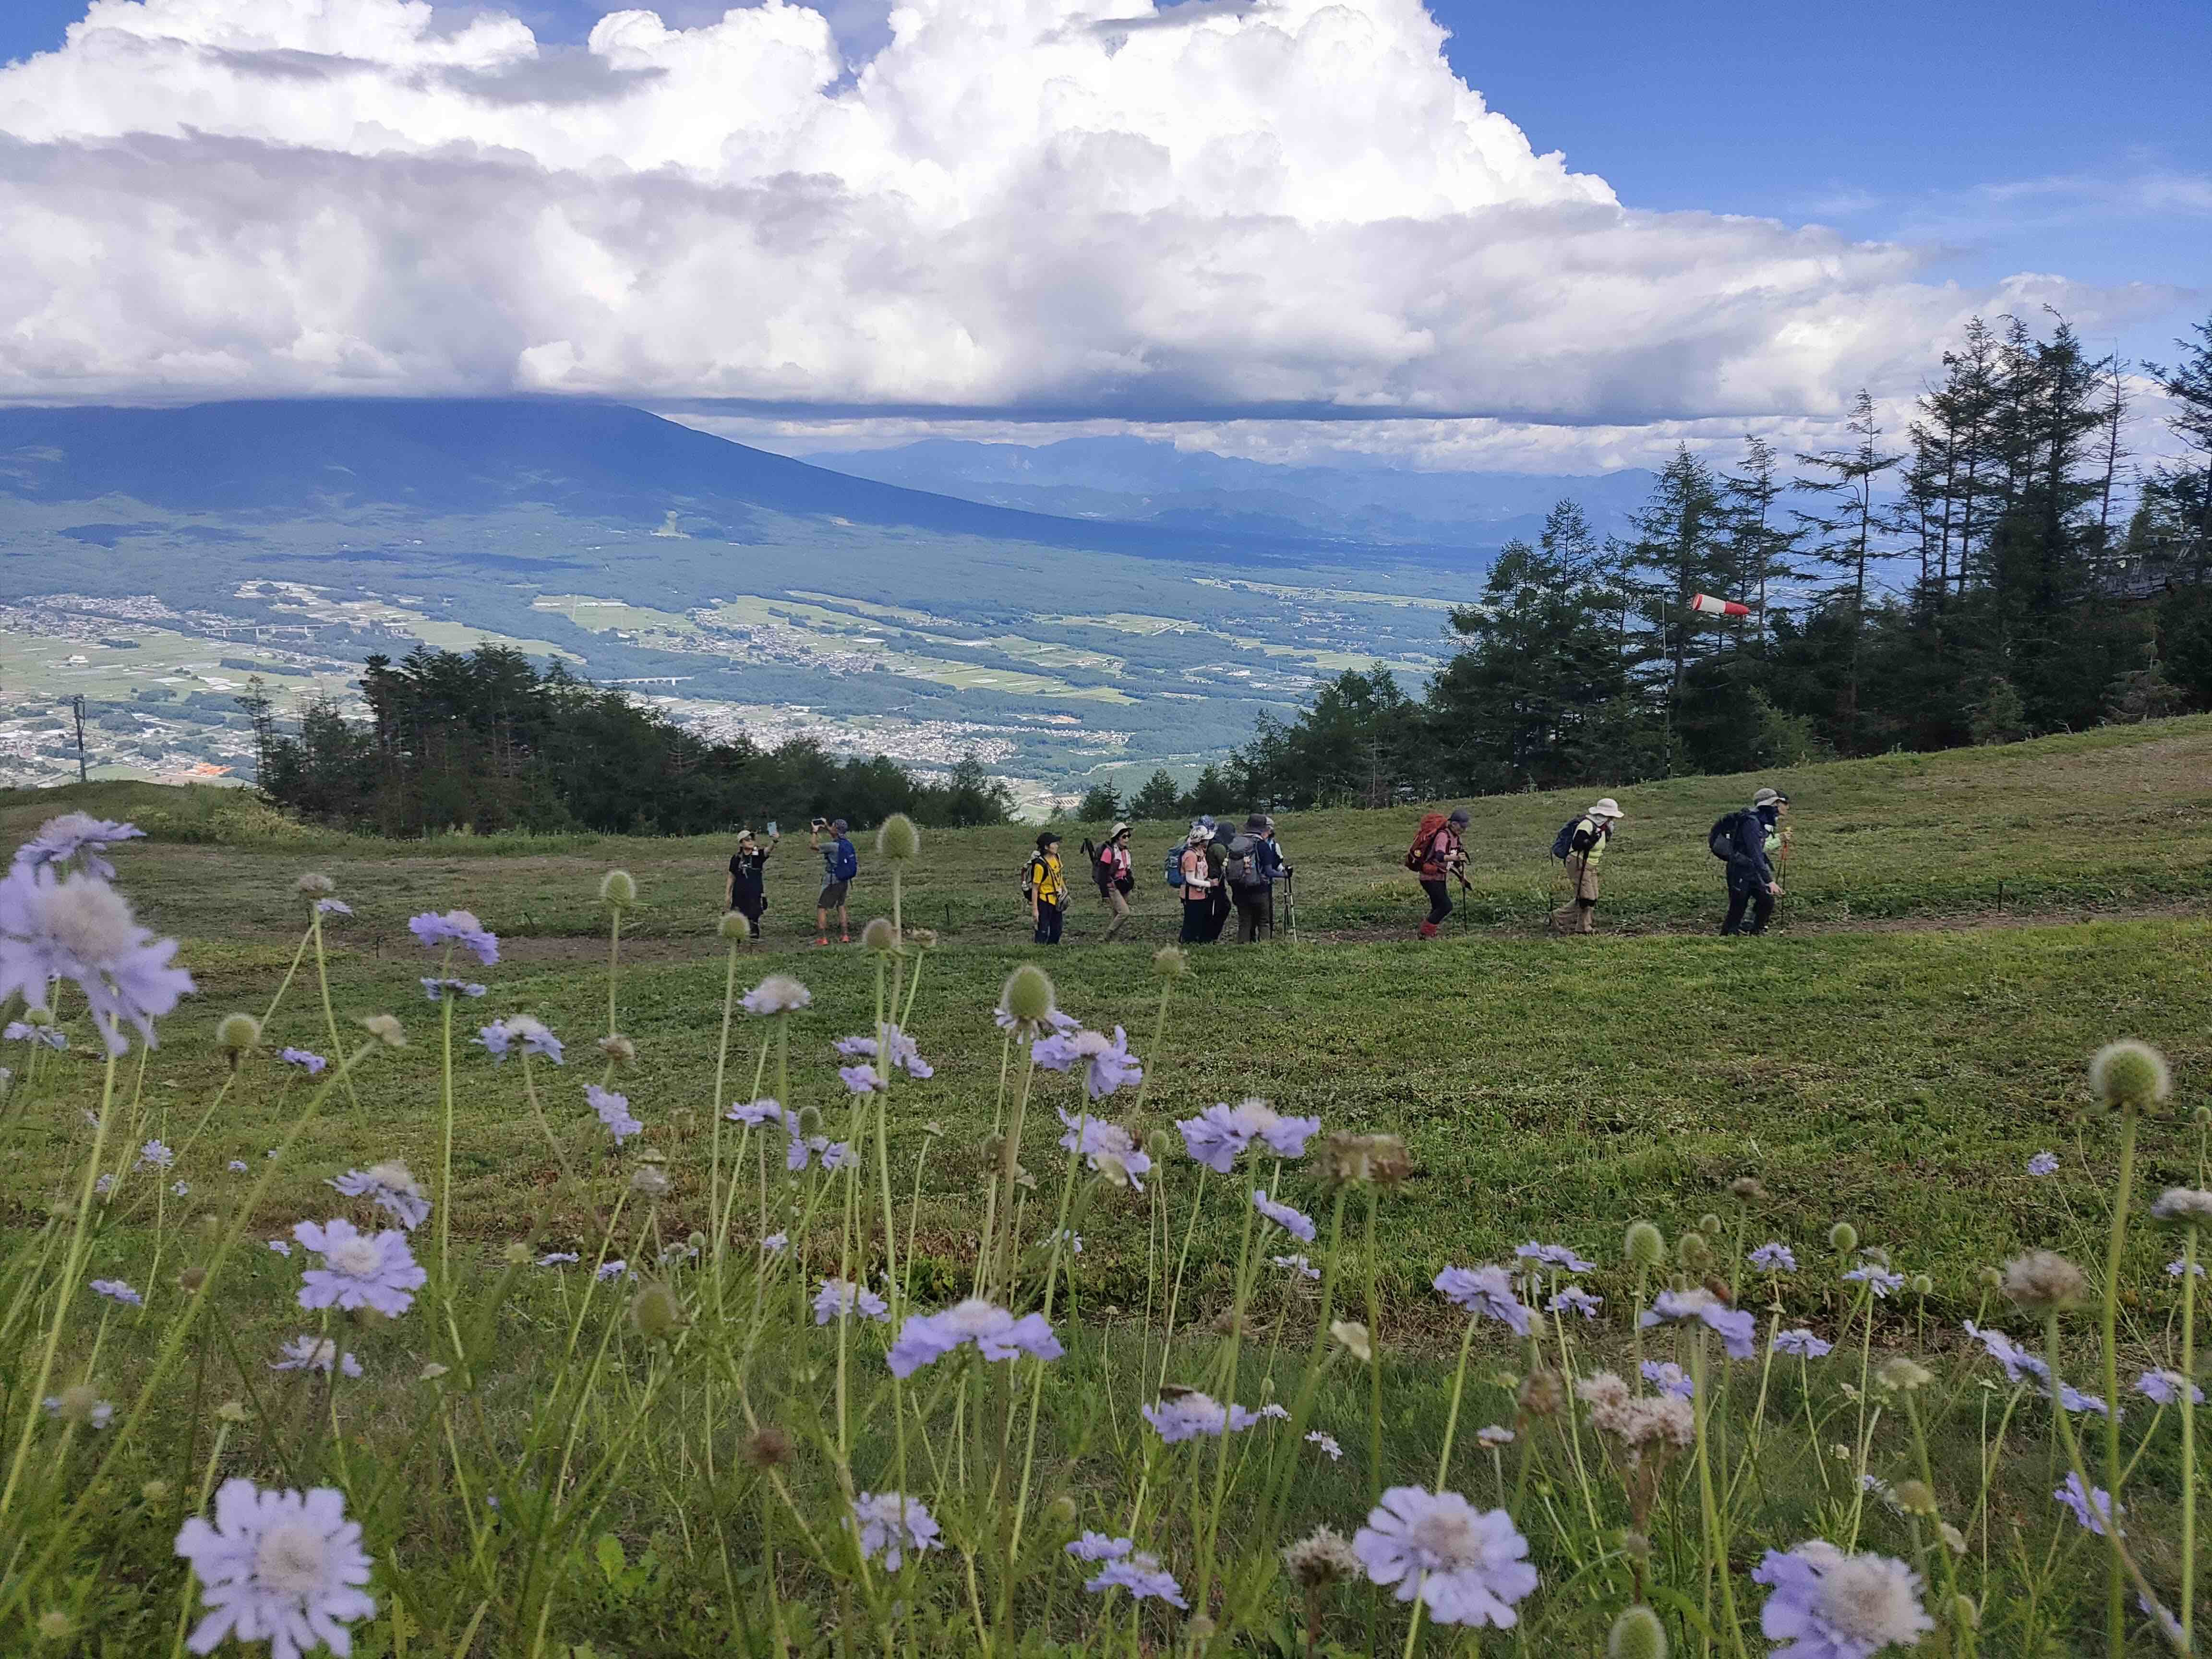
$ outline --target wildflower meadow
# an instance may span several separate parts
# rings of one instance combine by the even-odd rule
[[[1190,1103],[1162,1063],[1194,963],[1161,949],[1133,1030],[1064,1006],[1048,972],[1024,961],[958,1036],[996,1042],[996,1081],[980,1145],[910,1121],[942,1032],[917,1028],[918,993],[940,943],[902,913],[922,838],[897,817],[876,838],[890,910],[863,930],[871,993],[836,1006],[726,924],[710,1097],[654,1098],[623,1026],[628,874],[605,873],[605,1028],[561,1030],[502,999],[497,933],[465,908],[414,917],[421,1001],[363,1014],[332,995],[326,934],[350,909],[329,877],[299,877],[297,949],[256,1010],[179,1009],[194,981],[126,897],[131,826],[73,813],[46,825],[0,879],[0,980],[9,1066],[0,1122],[52,1195],[9,1216],[0,1292],[0,1650],[52,1654],[660,1655],[1458,1652],[1853,1659],[1894,1650],[1949,1655],[2192,1651],[2196,1636],[2198,1356],[2207,1113],[2182,1109],[2160,1055],[2124,1039],[2082,1060],[2097,1113],[2094,1179],[2045,1245],[1984,1268],[1970,1320],[1947,1315],[1909,1237],[1778,1236],[1761,1180],[1747,1170],[1674,1237],[1634,1213],[1589,1218],[1502,1258],[1414,1261],[1425,1297],[1384,1297],[1395,1205],[1420,1168],[1400,1133],[1257,1099]],[[544,1152],[510,1176],[523,1223],[491,1244],[450,1202],[465,1099],[528,1121]],[[439,1127],[435,1161],[393,1161],[356,1087],[408,1065]],[[208,1019],[227,1068],[206,1099],[163,1086],[163,1023]],[[354,1158],[313,1170],[322,1214],[274,1224],[271,1188],[324,1146],[340,1121]],[[246,1157],[225,1132],[227,1100],[248,1086],[286,1103],[282,1133]],[[957,1258],[917,1242],[925,1189],[961,1200]],[[1141,1241],[1141,1275],[1094,1276],[1085,1237]],[[2152,1141],[2196,1183],[2153,1190],[2138,1170]],[[2021,1178],[2057,1179],[2057,1153],[2039,1152]]]

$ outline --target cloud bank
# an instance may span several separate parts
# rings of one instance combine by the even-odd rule
[[[1982,292],[1918,282],[1911,251],[1764,220],[1624,208],[1605,181],[1542,154],[1447,65],[1440,27],[1412,0],[902,0],[885,48],[854,72],[821,12],[774,0],[683,30],[642,9],[605,15],[582,51],[544,46],[512,16],[402,0],[95,0],[61,49],[0,70],[0,398],[101,399],[204,396],[556,392],[839,412],[1187,419],[1460,417],[1609,427],[1830,416],[1860,383],[1908,392],[1970,313],[2059,305],[2092,324],[2149,300],[2029,274]]]

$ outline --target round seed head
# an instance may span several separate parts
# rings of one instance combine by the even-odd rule
[[[1848,1254],[1857,1248],[1859,1241],[1858,1231],[1850,1223],[1839,1221],[1832,1225],[1828,1233],[1828,1241],[1832,1249],[1841,1254]]]
[[[1153,956],[1151,972],[1155,978],[1169,981],[1177,981],[1186,976],[1191,969],[1188,954],[1178,946],[1170,945],[1160,948]]]
[[[1999,1269],[1992,1266],[1985,1265],[1977,1270],[1976,1277],[1978,1285],[1986,1291],[1996,1291],[2001,1287],[2002,1276]]]
[[[57,1643],[67,1640],[75,1632],[76,1626],[70,1615],[64,1610],[54,1607],[40,1614],[36,1626],[40,1636],[46,1640]]]
[[[396,1048],[405,1047],[407,1041],[403,1026],[395,1016],[385,1013],[362,1018],[358,1023],[369,1035],[387,1047]]]
[[[2026,1312],[2042,1313],[2073,1307],[2082,1300],[2087,1290],[2086,1277],[2079,1267],[2056,1252],[2039,1250],[2028,1253],[2006,1264],[2001,1285],[2006,1296]]]
[[[745,1463],[757,1469],[764,1470],[783,1467],[793,1461],[796,1449],[789,1436],[779,1428],[771,1425],[763,1427],[741,1442],[739,1455]]]
[[[1908,1287],[1915,1297],[1924,1297],[1933,1293],[1935,1286],[1932,1277],[1925,1273],[1918,1273],[1912,1276]]]
[[[656,1200],[665,1196],[669,1190],[670,1182],[665,1169],[656,1164],[640,1164],[632,1172],[630,1185],[634,1193],[649,1200]]]
[[[1531,1419],[1548,1418],[1558,1413],[1566,1402],[1566,1389],[1559,1374],[1547,1369],[1534,1370],[1519,1387],[1516,1398],[1521,1411]]]
[[[2106,1045],[2094,1057],[2089,1072],[2092,1088],[2106,1106],[2143,1108],[2166,1098],[2172,1085],[2166,1062],[2157,1050],[2140,1042],[2121,1041]]]
[[[300,875],[295,883],[295,890],[303,896],[311,898],[330,896],[336,890],[336,884],[330,876],[318,872],[308,872]]]
[[[2192,1123],[2200,1129],[2212,1127],[2212,1105],[2201,1104],[2192,1111],[2191,1117]]]
[[[812,1137],[821,1133],[823,1127],[822,1115],[818,1108],[811,1105],[801,1109],[799,1115],[799,1128],[803,1136]]]
[[[1676,1252],[1679,1263],[1686,1271],[1700,1276],[1713,1265],[1713,1253],[1706,1235],[1701,1231],[1693,1231],[1685,1233],[1678,1242]]]
[[[1746,1176],[1736,1178],[1730,1184],[1730,1192],[1736,1198],[1747,1204],[1763,1200],[1766,1197],[1765,1189],[1756,1176]]]
[[[695,1230],[687,1236],[686,1241],[687,1248],[694,1253],[702,1252],[706,1248],[708,1242],[707,1237],[701,1231]]]
[[[1667,1248],[1662,1231],[1649,1220],[1638,1220],[1630,1224],[1624,1236],[1624,1254],[1629,1264],[1645,1268],[1656,1268],[1664,1265],[1667,1259]]]
[[[877,917],[866,923],[863,929],[862,942],[864,948],[877,954],[886,955],[896,952],[900,947],[897,931],[889,918]]]
[[[1932,1373],[1911,1359],[1900,1356],[1886,1361],[1876,1370],[1877,1379],[1886,1387],[1899,1392],[1907,1392],[1923,1387],[1934,1380]]]
[[[667,1340],[681,1330],[685,1322],[682,1304],[673,1291],[664,1283],[654,1281],[643,1286],[633,1298],[629,1311],[631,1323],[639,1334],[648,1341],[657,1342]]]
[[[1632,1529],[1623,1533],[1621,1546],[1623,1554],[1629,1559],[1639,1562],[1648,1562],[1652,1557],[1652,1546],[1650,1538],[1643,1533]]]
[[[636,902],[637,892],[635,880],[629,872],[619,869],[609,870],[603,877],[599,890],[601,899],[613,908],[622,910],[632,906]]]
[[[906,942],[918,951],[926,951],[935,948],[939,941],[939,935],[935,930],[919,927],[908,927],[905,934]]]
[[[103,1402],[95,1389],[89,1384],[79,1383],[63,1388],[56,1397],[53,1414],[60,1420],[82,1426],[94,1422]]]
[[[1303,1589],[1310,1590],[1358,1577],[1364,1568],[1349,1541],[1333,1528],[1324,1526],[1285,1548],[1281,1554],[1291,1577]]]
[[[1165,1158],[1171,1150],[1171,1139],[1166,1128],[1156,1127],[1146,1136],[1145,1149],[1156,1164]]]
[[[1073,1527],[1078,1516],[1077,1506],[1071,1498],[1063,1494],[1053,1500],[1047,1509],[1047,1517],[1051,1525],[1057,1530],[1063,1530]]]
[[[633,1040],[618,1032],[598,1038],[596,1046],[609,1060],[621,1065],[633,1064],[636,1058],[636,1048]]]
[[[1613,1625],[1607,1641],[1607,1659],[1666,1659],[1670,1649],[1664,1625],[1652,1608],[1638,1602],[1622,1610]]]
[[[218,1046],[235,1055],[257,1048],[261,1041],[262,1030],[260,1021],[250,1013],[233,1012],[222,1018],[216,1027]]]
[[[144,1482],[141,1489],[141,1496],[143,1502],[150,1506],[160,1506],[168,1502],[174,1490],[171,1482],[165,1479],[155,1478]]]
[[[1891,1494],[1898,1506],[1907,1513],[1924,1516],[1932,1516],[1938,1511],[1934,1491],[1924,1482],[1917,1479],[1909,1479],[1898,1483]]]
[[[894,813],[884,820],[877,832],[876,852],[879,858],[895,864],[909,863],[918,857],[920,848],[919,830],[913,820],[903,813]]]
[[[1056,993],[1052,980],[1042,969],[1028,963],[1015,969],[1004,983],[999,1007],[1014,1022],[1034,1030],[1043,1026],[1056,1010]]]
[[[752,936],[751,926],[748,920],[741,912],[732,910],[725,913],[717,921],[716,931],[719,937],[726,941],[743,942],[750,940]]]
[[[1723,1230],[1722,1218],[1715,1212],[1706,1212],[1698,1218],[1696,1229],[1705,1235],[1709,1240],[1719,1236]]]
[[[2150,1214],[2155,1221],[2179,1229],[2212,1225],[2212,1191],[2181,1188],[2167,1188],[2150,1206]]]
[[[204,1267],[193,1264],[179,1270],[176,1281],[179,1289],[188,1295],[197,1292],[205,1285],[207,1275]]]

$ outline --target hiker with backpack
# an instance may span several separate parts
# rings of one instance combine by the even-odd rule
[[[1595,933],[1594,913],[1599,893],[1598,867],[1607,848],[1614,825],[1626,817],[1615,799],[1607,796],[1593,804],[1585,814],[1567,823],[1555,837],[1551,854],[1565,863],[1573,887],[1568,903],[1553,915],[1552,922],[1556,931],[1583,934]]]
[[[1788,799],[1769,787],[1757,789],[1749,807],[1723,816],[1709,830],[1709,850],[1726,863],[1729,902],[1721,933],[1725,936],[1763,934],[1783,890],[1775,878],[1771,855],[1783,844],[1779,820]],[[1750,925],[1744,925],[1747,909],[1751,916]]]
[[[765,911],[764,864],[780,839],[771,829],[768,844],[762,847],[750,830],[744,830],[738,837],[736,850],[729,862],[726,894],[726,911],[741,914],[746,920],[751,938],[760,938],[762,918]]]
[[[1135,886],[1129,845],[1131,831],[1127,822],[1116,822],[1103,846],[1095,848],[1086,838],[1081,848],[1103,902],[1106,904],[1111,918],[1103,937],[1103,942],[1113,942],[1126,925],[1131,914],[1128,896]],[[1179,866],[1179,854],[1173,860]],[[1179,880],[1179,866],[1174,875]]]
[[[1225,827],[1212,823],[1208,819],[1208,838],[1204,850],[1210,883],[1205,942],[1218,942],[1232,911],[1232,902],[1226,872],[1229,859],[1228,846],[1231,837]]]
[[[1465,808],[1455,808],[1448,815],[1432,812],[1424,815],[1405,859],[1406,867],[1415,872],[1430,902],[1430,914],[1419,930],[1419,939],[1434,939],[1453,908],[1448,883],[1453,877],[1462,879],[1467,856],[1462,836],[1471,820]]]
[[[1212,909],[1214,879],[1209,873],[1207,854],[1212,842],[1209,830],[1194,823],[1189,831],[1179,859],[1179,882],[1182,900],[1182,919],[1179,939],[1182,944],[1206,942]]]
[[[1249,817],[1243,831],[1227,841],[1223,874],[1225,890],[1232,902],[1237,920],[1236,943],[1254,944],[1270,923],[1274,882],[1283,866],[1273,837],[1273,820],[1264,813],[1254,812]]]
[[[1060,854],[1061,837],[1048,830],[1038,835],[1036,849],[1026,867],[1023,886],[1032,911],[1035,944],[1056,945],[1060,940],[1067,895]]]
[[[817,898],[817,936],[814,943],[817,947],[828,945],[827,924],[830,913],[834,909],[838,917],[842,943],[851,943],[848,906],[849,885],[860,871],[856,848],[848,836],[848,822],[841,818],[830,823],[817,817],[812,821],[809,848],[821,854],[824,866],[823,883]],[[825,845],[821,838],[826,831],[832,839]]]

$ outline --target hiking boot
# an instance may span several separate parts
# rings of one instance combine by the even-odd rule
[[[1419,937],[1423,939],[1433,939],[1438,935],[1439,928],[1435,922],[1424,921],[1419,930]]]
[[[852,938],[848,932],[841,935],[841,942],[849,945],[852,941]]]
[[[826,947],[829,942],[827,936],[823,935],[817,938],[812,943],[817,948]]]

